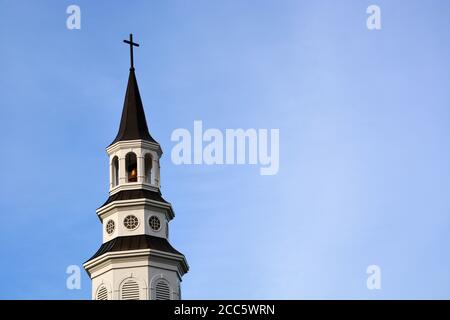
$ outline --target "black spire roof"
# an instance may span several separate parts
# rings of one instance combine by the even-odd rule
[[[130,71],[126,93],[120,125],[118,133],[111,145],[119,141],[132,140],[136,140],[141,139],[157,143],[151,136],[148,129],[145,115],[142,102],[140,95],[134,69],[133,66]]]

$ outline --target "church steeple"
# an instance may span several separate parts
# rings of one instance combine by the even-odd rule
[[[132,35],[130,35],[130,50],[131,66],[120,126],[116,139],[106,148],[109,158],[110,173],[109,198],[96,212],[103,225],[103,243],[96,253],[83,265],[92,279],[92,299],[180,299],[181,295],[180,289],[181,277],[190,269],[183,254],[173,248],[169,242],[169,223],[174,217],[174,212],[170,203],[162,198],[160,190],[160,159],[162,152],[160,145],[152,138],[149,132],[135,74],[133,59],[133,46],[139,46],[132,41]]]

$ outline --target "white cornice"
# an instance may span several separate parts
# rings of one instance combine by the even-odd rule
[[[105,206],[102,207],[96,210],[96,212],[102,222],[102,216],[107,213],[114,208],[120,207],[139,206],[139,205],[150,206],[164,209],[167,213],[168,220],[172,220],[175,216],[175,214],[170,203],[165,203],[145,198],[139,198],[141,199],[120,200],[114,201]]]
[[[159,192],[159,188],[152,185],[148,183],[133,182],[133,183],[120,184],[109,191],[110,196],[124,190],[132,190],[143,189],[155,192]]]
[[[112,252],[108,252],[102,255],[84,263],[83,266],[90,276],[94,272],[97,267],[101,268],[103,264],[110,262],[113,260],[136,258],[135,259],[156,257],[171,260],[177,262],[179,275],[182,276],[189,271],[189,266],[187,261],[183,255],[174,254],[162,251],[151,249],[139,249],[141,250],[118,251]]]
[[[163,152],[162,151],[161,146],[157,143],[139,139],[140,140],[131,140],[119,141],[110,146],[106,148],[107,153],[110,155],[115,152],[121,149],[134,148],[140,148],[153,150],[157,151],[159,156],[161,156]]]

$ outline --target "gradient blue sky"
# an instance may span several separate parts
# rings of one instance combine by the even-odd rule
[[[141,46],[136,52],[137,75],[151,133],[162,144],[162,195],[173,203],[177,216],[171,223],[171,243],[186,255],[191,267],[182,284],[183,299],[247,298],[252,299],[355,298],[359,299],[402,298],[450,298],[450,2],[441,0],[429,1],[316,1],[212,0],[173,1],[0,1],[0,100],[1,183],[0,188],[0,298],[49,299],[90,299],[90,282],[83,270],[82,290],[66,290],[66,266],[85,262],[101,244],[101,226],[94,211],[108,198],[108,164],[105,148],[117,133],[128,73],[128,48],[120,42],[132,31]],[[194,120],[202,120],[205,128],[280,128],[280,170],[277,176],[260,176],[257,166],[175,166],[170,159],[172,131],[177,128],[192,128]],[[382,269],[382,291],[369,291],[366,287],[366,266],[377,263]],[[366,27],[366,9],[372,3],[382,7],[382,31],[369,31]],[[66,7],[71,4],[80,5],[82,14],[81,30],[66,29]]]

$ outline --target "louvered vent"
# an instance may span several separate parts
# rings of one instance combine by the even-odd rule
[[[138,283],[133,280],[127,280],[122,286],[121,295],[121,299],[124,300],[139,300],[140,296],[139,291],[139,287]]]
[[[164,281],[159,281],[156,285],[155,289],[156,291],[156,300],[170,300],[170,289],[168,284]]]
[[[97,300],[108,300],[108,294],[107,290],[105,286],[103,286],[98,290],[97,295]]]

